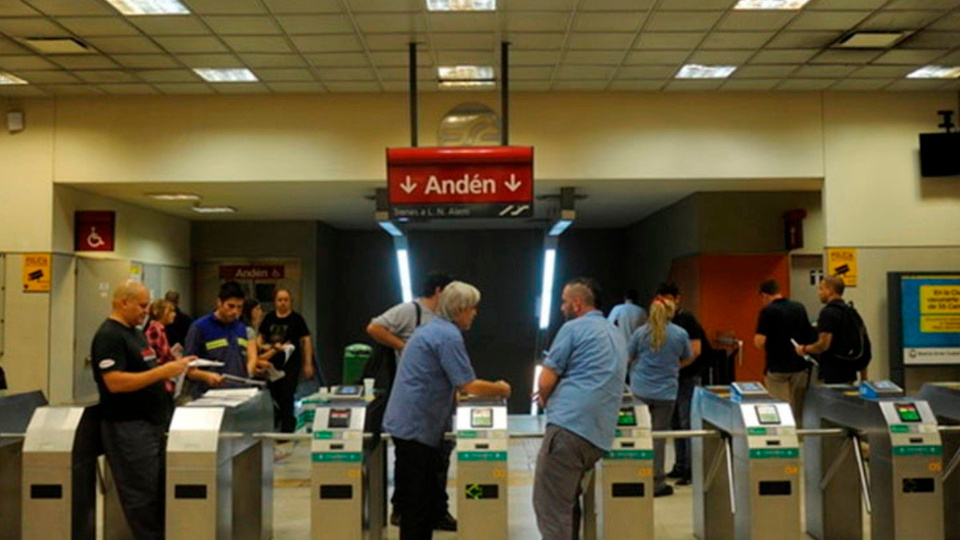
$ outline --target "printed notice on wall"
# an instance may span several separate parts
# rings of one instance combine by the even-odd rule
[[[50,292],[51,288],[51,255],[46,253],[28,253],[23,255],[23,279],[22,277],[23,289],[26,292]]]
[[[904,364],[960,364],[960,275],[950,275],[938,276],[925,275],[923,276],[904,276],[901,281],[904,359]]]
[[[839,277],[843,280],[845,286],[854,288],[857,284],[857,263],[856,250],[852,248],[827,248],[827,275]]]

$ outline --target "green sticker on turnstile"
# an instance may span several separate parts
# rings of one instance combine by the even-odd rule
[[[312,462],[360,462],[362,457],[361,452],[314,452],[312,455]]]
[[[331,431],[317,431],[313,433],[313,439],[322,440],[328,440],[334,438],[334,433]]]
[[[463,461],[507,461],[507,451],[489,451],[485,452],[481,451],[464,451],[462,452],[458,452],[458,460]]]
[[[919,445],[917,446],[897,446],[893,447],[893,455],[902,456],[937,456],[942,455],[942,446],[938,445]]]
[[[905,433],[910,432],[910,427],[906,425],[898,424],[900,425],[891,425],[890,430],[891,428],[891,432],[896,433]]]
[[[477,431],[469,430],[462,430],[457,432],[457,437],[465,439],[474,439],[479,437]]]
[[[799,449],[795,448],[766,448],[762,449],[750,449],[749,456],[752,459],[791,459],[799,457]]]
[[[654,452],[651,450],[613,450],[604,452],[604,459],[611,460],[652,460],[654,457]]]
[[[751,436],[758,435],[767,435],[767,429],[762,427],[752,427],[747,429],[747,435]]]

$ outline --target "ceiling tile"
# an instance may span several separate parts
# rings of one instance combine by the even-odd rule
[[[6,0],[4,1],[0,2],[0,17],[15,17],[38,16],[41,14],[18,0]]]
[[[98,38],[90,38],[85,41],[103,53],[115,54],[162,53],[162,50],[156,44],[147,38],[139,37],[100,37]]]
[[[310,64],[317,67],[368,67],[369,61],[364,53],[321,53],[319,54],[306,54],[305,57]]]
[[[853,10],[872,9],[879,8],[890,0],[813,0],[803,9],[808,10]]]
[[[960,13],[951,13],[939,19],[927,28],[933,30],[960,30]]]
[[[850,75],[851,78],[870,78],[889,79],[905,77],[909,73],[915,70],[915,66],[888,66],[873,65],[861,67]]]
[[[316,82],[313,73],[308,69],[259,69],[255,71],[257,76],[261,81],[270,82],[275,82],[284,81],[288,82],[295,81],[307,81]]]
[[[826,11],[822,12],[811,11],[807,12],[802,12],[794,18],[787,27],[790,31],[811,30],[840,30],[845,31],[854,28],[860,22],[872,13],[869,11]]]
[[[261,3],[257,0],[183,0],[193,12],[205,15],[226,15],[230,14],[251,15],[267,14]]]
[[[510,82],[518,80],[548,80],[552,78],[554,70],[554,67],[515,67],[510,69]]]
[[[223,36],[222,38],[232,50],[236,52],[263,53],[291,53],[293,52],[286,39],[279,36]]]
[[[146,70],[138,72],[138,76],[145,81],[161,83],[167,83],[190,82],[195,83],[201,81],[200,77],[190,70],[182,69],[176,70]]]
[[[191,53],[207,53],[228,52],[227,48],[218,38],[211,36],[191,36],[189,37],[157,37],[156,40],[164,49],[174,54]]]
[[[380,83],[384,92],[404,92],[404,93],[409,91],[409,87],[406,83],[402,82],[390,81],[385,81]],[[515,85],[510,88],[514,89]]]
[[[856,50],[834,49],[829,49],[822,52],[809,61],[814,64],[864,64],[873,60],[883,53],[883,50]]]
[[[848,91],[867,91],[878,90],[891,83],[890,79],[882,78],[884,79],[847,79],[840,81],[831,87],[831,90]]]
[[[583,80],[608,80],[613,77],[614,73],[616,72],[616,68],[612,67],[573,66],[563,66],[562,64],[557,73],[557,78],[561,80],[572,80],[576,79]]]
[[[324,82],[331,81],[372,81],[376,80],[373,70],[369,68],[323,68],[315,70]]]
[[[191,68],[242,68],[246,66],[232,54],[184,54],[177,57],[183,64]]]
[[[937,59],[938,63],[949,65],[960,65],[960,50],[953,53]]]
[[[221,35],[273,35],[280,34],[281,32],[274,20],[266,16],[209,16],[204,19],[212,30]]]
[[[423,8],[423,2],[420,0],[345,0],[345,2],[353,12],[379,12],[390,11],[405,12],[418,11]]]
[[[738,68],[731,77],[737,79],[746,79],[750,78],[765,79],[780,79],[788,76],[796,70],[798,66],[794,65],[747,65]]]
[[[359,42],[355,36],[350,34],[331,34],[327,35],[295,36],[290,38],[301,52],[361,52],[362,49]]]
[[[960,32],[945,32],[923,31],[908,38],[898,46],[898,48],[907,49],[951,49],[960,47]]]
[[[639,10],[646,10],[652,8],[655,3],[655,0],[580,0],[576,7],[581,11],[616,11]]]
[[[6,18],[0,20],[0,33],[10,37],[53,37],[70,36],[69,32],[63,29],[43,18]]]
[[[572,80],[567,80],[565,81],[557,81],[555,86],[557,90],[566,91],[604,91],[609,83],[606,81],[594,81]]]
[[[540,92],[544,92],[550,90],[551,84],[549,81],[519,81],[515,83],[511,83],[511,91]]]
[[[101,95],[104,93],[97,88],[92,86],[79,84],[81,85],[44,85],[39,87],[48,92],[57,95]]]
[[[774,31],[779,30],[785,26],[796,14],[796,12],[790,11],[730,11],[717,26],[717,30],[742,31]]]
[[[706,49],[753,49],[760,48],[772,38],[775,34],[772,32],[712,32],[707,35],[702,44],[701,48]]]
[[[127,22],[123,17],[60,17],[57,21],[76,35],[84,37],[93,36],[135,36],[141,34],[138,30]]]
[[[648,50],[669,50],[692,49],[696,47],[704,38],[704,34],[699,32],[647,33],[649,32],[642,32],[640,37],[634,48]]]
[[[178,84],[172,84],[161,83],[152,85],[164,94],[215,94],[214,90],[204,83]]]
[[[166,55],[112,55],[112,59],[124,67],[134,69],[148,69],[146,68],[158,69],[179,67],[179,65],[173,58]]]
[[[579,32],[634,32],[638,30],[646,17],[646,12],[640,12],[633,11],[629,12],[594,12],[580,13],[576,15],[574,23],[574,31]]]
[[[277,20],[281,27],[288,33],[293,35],[300,34],[320,34],[343,33],[354,33],[355,30],[348,17],[338,14],[326,14],[322,15],[298,15],[278,16]]]
[[[777,90],[796,91],[817,91],[826,90],[836,82],[832,79],[786,79],[777,88]]]
[[[369,14],[359,14],[354,17],[361,31],[367,33],[419,33],[426,31],[426,22],[424,18],[421,14],[412,13],[406,14],[397,14],[371,13]]]
[[[724,83],[725,79],[676,79],[671,81],[666,85],[665,90],[672,91],[705,91],[719,89]]]
[[[625,50],[631,47],[636,36],[634,33],[611,33],[575,33],[571,35],[568,44],[568,48],[586,50]]]
[[[647,80],[613,80],[608,87],[608,89],[614,91],[658,91],[666,84],[665,81]]]
[[[702,10],[725,10],[730,9],[736,4],[737,0],[661,0],[658,9],[663,10],[693,11]]]
[[[782,79],[730,79],[725,82],[720,90],[733,91],[765,91],[773,89],[776,85],[780,83]]]
[[[266,84],[258,82],[252,82],[248,83],[215,83],[211,84],[215,92],[219,94],[246,94],[269,93],[270,89]]]
[[[914,50],[892,50],[885,53],[875,60],[875,63],[882,64],[925,64],[945,54],[950,51],[944,50],[936,50],[916,49]]]
[[[64,83],[68,84],[81,82],[79,78],[65,71],[31,71],[17,70],[16,75],[33,84],[51,84]]]
[[[451,51],[446,50],[437,52],[437,61],[439,66],[464,65],[482,65],[493,66],[495,62],[494,54],[490,51]]]
[[[508,12],[529,10],[548,11],[568,11],[573,10],[576,6],[578,0],[525,0],[521,2],[514,1],[500,2],[503,4],[502,9]],[[498,4],[498,10],[502,8]]]
[[[815,49],[821,49],[827,47],[841,37],[842,33],[838,32],[782,32],[772,39],[766,47],[774,49],[802,49],[806,48]]]
[[[894,82],[884,88],[885,90],[900,91],[933,91],[943,88],[946,84],[946,80],[901,79]]]
[[[148,84],[98,84],[99,89],[109,94],[118,95],[137,95],[156,94],[160,92]]]
[[[560,50],[548,51],[522,50],[517,51],[511,50],[509,61],[511,66],[536,65],[554,65],[560,61]]]
[[[662,81],[673,77],[677,71],[677,66],[625,66],[620,68],[616,74],[617,80],[630,79],[656,79]]]
[[[805,66],[801,66],[792,74],[792,78],[806,79],[821,78],[827,78],[834,79],[846,77],[857,69],[857,66],[835,65],[809,65]]]
[[[202,35],[209,34],[209,30],[197,16],[185,16],[167,17],[138,17],[130,18],[130,21],[150,36]]]
[[[118,65],[105,56],[93,55],[74,55],[70,56],[64,55],[62,56],[48,56],[47,58],[65,68],[73,70],[92,69],[111,69],[119,67]]]
[[[673,12],[657,11],[651,15],[644,27],[644,31],[663,31],[667,32],[676,31],[702,31],[711,30],[723,14],[723,11],[705,12]]]
[[[664,50],[660,51],[632,51],[627,55],[624,64],[649,64],[678,65],[683,62],[689,55],[689,51],[677,51]]]
[[[340,0],[262,0],[270,11],[276,14],[328,13],[340,13],[342,10]]]
[[[253,68],[261,67],[274,68],[301,67],[307,67],[306,62],[299,55],[281,54],[257,54],[241,53],[239,56],[247,65]]]
[[[564,64],[569,65],[610,65],[615,66],[620,64],[624,57],[623,51],[567,51],[563,60]]]
[[[938,12],[923,12],[919,11],[907,12],[888,11],[877,14],[863,22],[858,29],[861,30],[915,30],[923,27],[937,16]]]
[[[377,73],[382,80],[391,81],[409,81],[409,74],[408,69],[391,67],[389,68],[381,68],[377,69]],[[438,77],[437,72],[434,68],[418,68],[417,73],[417,79],[421,81],[436,81]]]
[[[429,18],[431,32],[463,32],[494,31],[497,27],[497,14],[493,13],[430,13]],[[419,28],[408,28],[405,30],[419,31]]]
[[[894,0],[888,5],[884,9],[903,10],[945,10],[954,9],[960,6],[960,0]]]
[[[369,54],[372,63],[377,66],[404,67],[409,65],[409,56],[407,52],[374,52]],[[417,54],[417,64],[420,66],[431,66],[433,62],[430,54]],[[517,64],[515,56],[511,53],[511,63]]]
[[[571,13],[563,12],[511,12],[506,15],[506,19],[505,28],[507,32],[565,32],[570,24]]]
[[[376,92],[380,91],[380,85],[376,82],[357,82],[334,81],[325,83],[327,89],[332,92]]]
[[[527,49],[536,50],[558,50],[564,45],[564,34],[558,33],[516,33],[509,36],[512,51]]]
[[[688,62],[709,65],[740,65],[746,63],[747,60],[753,56],[754,51],[695,51],[690,58]]]
[[[274,82],[266,84],[273,92],[280,93],[316,93],[324,91],[323,86],[318,82]]]
[[[7,39],[0,35],[0,54],[29,54],[32,52],[25,48],[15,41]]]
[[[50,16],[72,16],[113,15],[117,12],[104,3],[97,0],[30,0],[29,3],[32,7]]]
[[[791,50],[785,49],[783,50],[760,50],[750,61],[751,64],[780,64],[803,63],[807,61],[820,51],[813,49],[799,49]]]
[[[368,50],[375,51],[399,51],[408,52],[410,42],[418,43],[418,54],[423,55],[429,51],[427,43],[430,37],[425,34],[413,35],[401,33],[396,33],[392,34],[367,34],[363,36],[364,42]]]
[[[122,83],[141,82],[135,76],[127,72],[119,70],[86,70],[76,72],[77,76],[86,82],[95,83]]]
[[[9,70],[39,70],[58,69],[58,67],[52,63],[39,56],[0,56],[0,69]]]
[[[9,97],[41,97],[49,94],[40,88],[28,85],[5,85],[0,87],[0,96]]]
[[[434,33],[431,37],[431,44],[437,49],[482,50],[492,50],[495,44],[493,33]]]

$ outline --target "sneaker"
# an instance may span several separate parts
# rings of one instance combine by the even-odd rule
[[[692,484],[692,478],[688,476],[686,477],[681,478],[674,484],[677,486],[687,486]]]
[[[401,519],[400,514],[395,511],[391,513],[389,520],[390,524],[397,527],[400,527]]]
[[[678,467],[674,466],[672,470],[666,474],[667,477],[673,479],[681,479],[690,475]]]
[[[434,530],[449,531],[457,531],[457,520],[448,512],[437,521],[434,527]]]
[[[669,485],[665,484],[659,488],[656,488],[654,492],[654,497],[670,496],[674,494],[673,488]]]

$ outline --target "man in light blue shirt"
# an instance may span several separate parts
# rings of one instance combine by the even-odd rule
[[[631,336],[636,329],[646,322],[647,316],[646,310],[638,304],[639,293],[635,290],[631,289],[626,292],[624,302],[613,307],[608,316],[608,320],[618,328],[623,336],[625,342],[629,343]]]
[[[579,529],[580,514],[579,499],[583,477],[612,445],[616,428],[617,414],[623,392],[627,361],[626,344],[621,334],[598,309],[600,290],[594,279],[578,278],[567,283],[563,290],[561,310],[567,320],[556,336],[545,361],[538,382],[538,400],[546,409],[547,427],[536,465],[533,501],[539,530],[545,540],[570,540]]]

